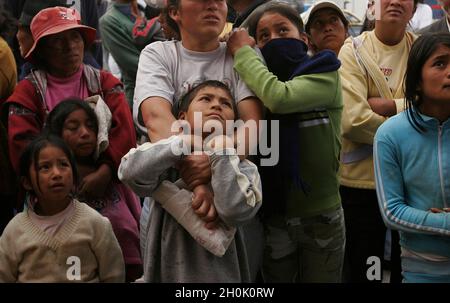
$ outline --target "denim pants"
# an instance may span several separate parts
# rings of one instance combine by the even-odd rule
[[[287,220],[285,228],[278,228],[270,226],[266,226],[266,245],[264,254],[263,269],[263,278],[265,282],[310,282],[337,283],[341,282],[345,247],[345,228],[344,217],[342,208],[308,218],[295,218]]]

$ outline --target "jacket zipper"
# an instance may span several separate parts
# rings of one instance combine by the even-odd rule
[[[439,125],[438,128],[438,159],[439,173],[441,186],[441,190],[443,197],[444,207],[448,207],[446,199],[444,181],[442,169],[442,156],[441,158],[442,150],[442,146],[441,142],[442,134],[442,125]]]

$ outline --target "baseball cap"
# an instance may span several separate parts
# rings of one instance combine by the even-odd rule
[[[344,14],[341,8],[333,2],[331,1],[325,0],[321,0],[312,5],[308,11],[303,14],[302,15],[303,21],[305,25],[305,30],[308,34],[309,33],[309,29],[310,27],[313,15],[319,10],[326,8],[330,8],[336,11],[344,24],[346,27],[348,24],[348,20],[346,19]]]

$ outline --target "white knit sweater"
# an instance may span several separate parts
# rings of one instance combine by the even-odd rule
[[[31,221],[28,209],[13,218],[0,238],[0,282],[124,282],[125,272],[123,257],[121,250],[108,219],[102,216],[86,204],[74,200],[75,210],[73,216],[67,222],[53,237],[47,234]]]

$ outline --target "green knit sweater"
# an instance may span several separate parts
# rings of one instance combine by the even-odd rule
[[[109,221],[86,204],[75,201],[75,210],[73,215],[68,221],[55,235],[51,236],[43,231],[36,225],[31,220],[27,210],[17,215],[10,221],[0,239],[0,282],[125,282],[125,268],[122,253]],[[77,265],[79,265],[79,280],[77,280]]]
[[[331,72],[298,76],[289,81],[283,82],[268,70],[261,59],[251,47],[247,46],[240,49],[234,56],[235,61],[234,68],[252,91],[261,99],[265,106],[275,114],[299,113],[299,137],[300,155],[299,164],[300,176],[310,188],[310,192],[306,195],[302,190],[286,185],[287,198],[285,218],[299,217],[304,218],[314,216],[336,208],[340,206],[339,183],[338,179],[339,157],[341,145],[340,136],[341,115],[343,106],[341,90],[341,84],[338,72]],[[270,203],[279,201],[264,201]],[[279,221],[274,218],[274,224]]]

